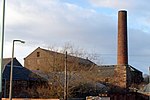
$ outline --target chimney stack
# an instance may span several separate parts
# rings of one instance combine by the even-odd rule
[[[118,12],[118,47],[117,60],[117,64],[120,65],[128,65],[128,50],[127,35],[127,11],[123,10],[122,10]]]

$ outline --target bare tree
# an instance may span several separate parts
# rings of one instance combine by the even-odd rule
[[[49,49],[50,50],[49,55],[48,53],[49,58],[47,58],[47,62],[49,65],[49,67],[45,69],[44,75],[46,76],[49,81],[49,92],[52,94],[44,93],[52,97],[62,98],[63,97],[64,85],[64,78],[65,54],[66,50],[68,53],[67,66],[68,66],[67,71],[68,79],[67,77],[68,89],[68,96],[72,97],[71,96],[73,95],[75,87],[79,86],[81,84],[88,82],[92,80],[93,82],[97,80],[92,79],[95,77],[96,76],[92,75],[91,70],[92,72],[93,68],[96,64],[91,61],[92,60],[96,60],[97,58],[96,54],[91,54],[87,53],[84,49],[77,47],[79,48],[75,48],[72,44],[68,43],[64,43],[66,44],[60,49],[59,47],[59,49],[53,46],[50,46]],[[38,89],[38,90],[41,94],[40,89]],[[95,76],[94,77],[90,77],[93,76]],[[41,90],[45,91],[42,89],[41,89]],[[47,92],[46,90],[45,92]]]

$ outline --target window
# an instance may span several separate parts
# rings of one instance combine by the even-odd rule
[[[40,52],[37,52],[37,57],[40,57]]]

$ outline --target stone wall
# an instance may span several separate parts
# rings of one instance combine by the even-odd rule
[[[114,71],[114,85],[120,87],[120,88],[124,88],[128,89],[132,84],[137,84],[141,83],[143,79],[142,74],[143,73],[139,71],[133,67],[129,65],[116,65]]]
[[[127,86],[127,82],[126,84],[127,80],[127,71],[126,66],[123,66],[119,65],[121,66],[117,65],[115,68],[114,79],[114,85],[119,87],[122,88],[126,88]]]
[[[31,70],[39,70],[45,72],[60,71],[64,71],[65,61],[65,54],[52,51],[47,50],[40,48],[38,48],[35,50],[28,56],[24,59],[25,61],[24,60],[25,67]],[[91,66],[95,65],[94,63],[87,59],[79,58],[80,57],[70,56],[68,54],[67,59],[67,63],[68,67],[67,69],[72,71],[76,71],[85,70],[91,68]]]

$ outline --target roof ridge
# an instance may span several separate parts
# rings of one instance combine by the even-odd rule
[[[66,54],[59,52],[46,49],[38,47],[41,49],[47,52],[52,52],[64,55]],[[91,60],[81,57],[77,56],[71,55],[68,54],[68,56],[77,58],[90,61],[92,62]],[[95,62],[93,62],[93,63],[94,63]]]

